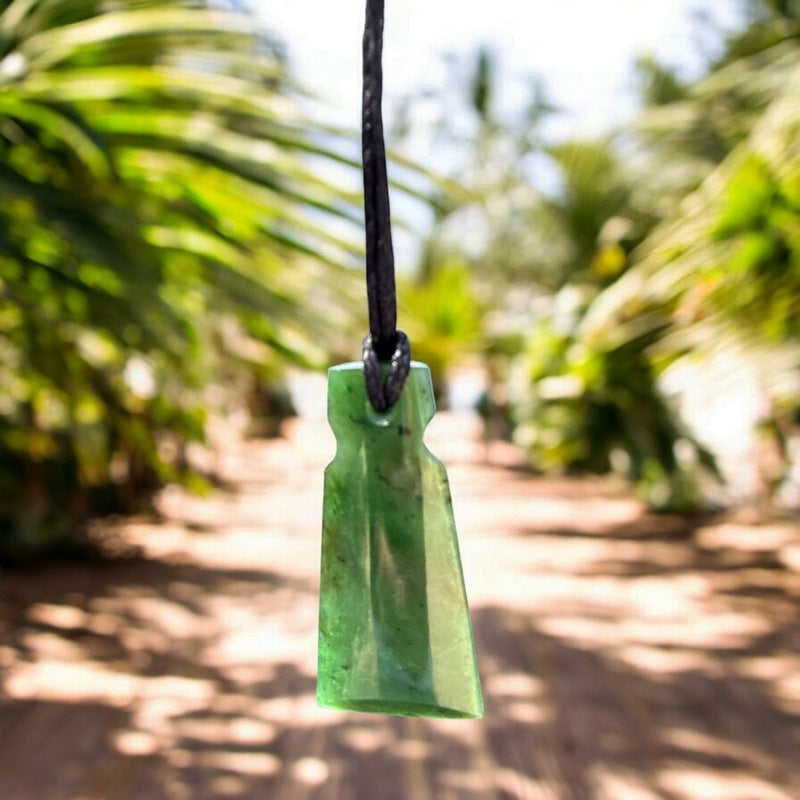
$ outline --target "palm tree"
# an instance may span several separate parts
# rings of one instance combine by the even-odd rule
[[[346,281],[354,247],[348,235],[332,232],[358,223],[357,198],[318,177],[308,157],[341,160],[340,137],[303,117],[279,47],[247,14],[218,10],[199,0],[0,0],[0,381],[0,457],[2,477],[0,519],[7,540],[33,547],[42,538],[56,538],[92,511],[119,504],[126,494],[159,481],[189,476],[178,447],[164,448],[165,436],[179,443],[202,437],[209,381],[236,362],[269,377],[284,360],[318,361],[327,332],[320,310]]]
[[[582,322],[581,335],[590,339],[653,336],[648,360],[661,371],[688,369],[691,365],[721,359],[748,374],[763,396],[761,425],[785,460],[777,476],[764,478],[774,491],[789,468],[786,438],[799,409],[800,383],[800,212],[797,177],[800,172],[800,151],[797,146],[800,123],[800,71],[797,66],[800,49],[800,29],[796,15],[763,18],[733,39],[717,67],[676,102],[646,112],[640,125],[653,152],[652,173],[655,177],[669,168],[697,176],[686,183],[686,193],[635,253],[632,268],[593,302]],[[711,131],[721,148],[705,150],[692,132]]]
[[[772,407],[762,422],[779,439],[797,410],[800,384],[798,341],[800,308],[797,178],[800,167],[798,151],[798,14],[790,2],[770,11],[761,7],[748,28],[728,39],[725,51],[701,80],[685,85],[660,64],[640,64],[646,96],[654,103],[605,152],[582,142],[547,148],[559,167],[562,183],[553,195],[535,200],[519,228],[529,244],[541,241],[538,259],[570,284],[552,299],[542,319],[534,322],[521,355],[514,360],[511,405],[516,438],[529,447],[533,463],[542,468],[608,469],[614,457],[659,505],[687,506],[700,498],[690,479],[698,464],[715,472],[710,452],[691,438],[664,389],[665,379],[690,362],[726,353],[727,364],[749,364]],[[514,238],[500,236],[501,245],[515,244]]]

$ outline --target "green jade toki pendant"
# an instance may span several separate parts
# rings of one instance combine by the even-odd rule
[[[317,702],[323,707],[408,716],[475,718],[483,716],[481,691],[447,476],[444,466],[426,448],[422,436],[436,409],[428,366],[414,361],[398,402],[383,415],[374,411],[367,397],[361,362],[333,366],[328,373],[328,418],[337,440],[337,454],[325,471],[318,660]]]

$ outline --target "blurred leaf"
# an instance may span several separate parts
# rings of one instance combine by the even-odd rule
[[[309,157],[353,166],[345,151],[346,136],[306,118],[278,47],[247,14],[222,12],[198,0],[133,0],[112,4],[94,0],[15,0],[0,3],[0,212],[0,465],[7,476],[0,508],[0,524],[38,546],[69,531],[88,512],[127,504],[165,480],[198,481],[184,455],[185,441],[201,438],[208,402],[207,383],[237,370],[275,376],[284,362],[321,363],[332,326],[319,309],[347,303],[360,223],[358,198],[321,178]],[[239,336],[223,333],[234,325]]]

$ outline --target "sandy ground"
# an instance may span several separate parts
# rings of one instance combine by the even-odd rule
[[[230,487],[200,499],[171,488],[159,498],[160,519],[131,520],[115,526],[113,534],[145,555],[108,564],[52,565],[0,577],[0,799],[7,800],[169,800],[224,798],[287,800],[476,800],[574,798],[621,800],[797,800],[800,796],[800,540],[797,523],[757,524],[741,515],[712,520],[649,515],[623,487],[605,480],[538,479],[520,470],[518,453],[500,446],[485,448],[473,416],[439,414],[430,429],[429,444],[449,468],[487,711],[482,721],[408,719],[321,710],[315,704],[316,613],[323,468],[334,448],[326,423],[314,419],[292,424],[283,440],[243,442],[231,437],[218,464]]]

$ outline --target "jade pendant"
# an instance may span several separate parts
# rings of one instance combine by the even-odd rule
[[[435,410],[429,367],[414,361],[398,402],[383,415],[374,411],[367,398],[361,362],[334,366],[328,373],[328,418],[337,440],[336,456],[325,471],[320,602],[317,699],[320,705],[332,708],[409,716],[476,718],[483,715],[482,698],[447,476],[443,465],[425,447],[422,435]]]

